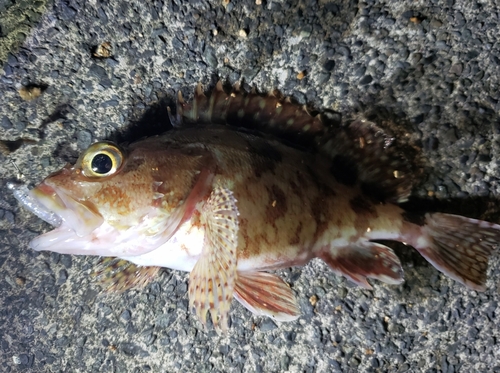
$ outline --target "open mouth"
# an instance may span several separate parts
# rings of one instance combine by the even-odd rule
[[[29,244],[31,248],[37,251],[52,251],[62,254],[130,257],[144,254],[156,249],[170,239],[177,229],[185,212],[182,208],[173,219],[162,219],[161,215],[157,216],[155,209],[151,211],[151,216],[147,215],[137,224],[129,226],[125,225],[116,227],[108,222],[104,218],[90,202],[72,197],[70,192],[52,183],[47,179],[33,189],[29,189],[25,186],[10,184],[9,187],[20,204],[37,216],[52,225],[54,229],[34,238]],[[161,229],[154,235],[148,234],[152,224],[159,224]]]
[[[62,236],[75,235],[78,237],[83,237],[88,235],[102,224],[104,220],[101,215],[93,211],[80,202],[72,198],[62,191],[43,182],[33,189],[29,190],[25,185],[18,186],[10,183],[9,187],[13,192],[14,197],[26,208],[38,217],[57,228],[48,233],[55,237],[54,233],[58,233]],[[33,247],[33,249],[42,250],[45,248]],[[35,242],[31,244],[34,246]]]
[[[24,207],[30,211],[38,217],[43,220],[55,227],[59,227],[62,223],[62,219],[59,215],[52,211],[42,204],[40,200],[33,195],[32,191],[29,190],[26,185],[18,185],[13,183],[9,183],[8,188],[12,190],[14,196],[22,205]]]
[[[29,244],[31,248],[37,251],[51,251],[63,254],[86,255],[117,256],[113,251],[120,243],[116,244],[120,233],[104,221],[103,217],[96,211],[90,208],[83,202],[72,198],[67,192],[51,184],[46,180],[31,190],[24,185],[9,184],[8,186],[17,200],[26,208],[37,216],[56,228],[35,238]],[[126,244],[133,237],[132,233],[123,237]]]

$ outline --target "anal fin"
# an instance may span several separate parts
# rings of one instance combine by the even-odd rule
[[[91,274],[104,289],[109,292],[122,292],[131,289],[141,288],[145,286],[154,279],[161,269],[161,267],[147,266],[138,266],[126,260],[113,257],[104,257],[100,258],[94,270]]]
[[[190,274],[189,292],[190,308],[194,308],[201,322],[205,325],[208,311],[210,311],[211,318],[216,330],[227,330],[228,313],[232,299],[236,274],[237,260],[238,212],[234,195],[231,191],[220,186],[216,186],[204,206],[201,216],[201,222],[205,225],[204,246],[199,259]]]
[[[278,321],[292,321],[296,319],[301,315],[300,310],[293,292],[287,284],[280,278],[276,275],[264,272],[246,272],[242,273],[238,273],[235,289],[234,297],[245,307],[253,313],[260,316],[267,316]]]
[[[403,282],[403,270],[399,259],[391,248],[374,242],[366,242],[351,246],[339,248],[325,249],[320,253],[319,257],[327,263],[333,271],[344,276],[358,285],[367,289],[372,289],[371,285],[368,283],[367,278],[373,278],[389,284],[399,284]]]

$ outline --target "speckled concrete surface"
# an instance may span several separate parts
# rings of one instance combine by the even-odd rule
[[[35,139],[12,145],[14,152],[0,154],[0,371],[5,372],[383,372],[500,372],[499,280],[500,254],[493,256],[486,293],[470,291],[441,275],[409,248],[395,247],[404,264],[406,282],[401,286],[388,286],[376,283],[373,291],[362,290],[333,275],[321,261],[281,272],[301,300],[303,315],[297,322],[278,325],[267,319],[254,317],[235,302],[231,314],[231,332],[222,336],[204,330],[188,312],[187,274],[167,270],[143,291],[133,291],[120,295],[103,295],[89,277],[93,262],[88,258],[34,252],[26,246],[30,239],[50,227],[21,208],[7,190],[6,182],[20,178],[31,185],[74,158],[93,141],[106,138],[127,140],[168,129],[165,109],[179,89],[189,97],[198,80],[211,88],[220,77],[231,83],[244,79],[245,87],[255,87],[262,93],[275,88],[312,108],[337,110],[345,118],[362,113],[393,132],[400,142],[415,150],[423,175],[409,208],[424,207],[500,221],[499,136],[500,8],[494,0],[386,1],[235,1],[62,1],[49,2],[0,3],[0,60],[5,62],[0,72],[0,140]],[[19,6],[19,17],[26,20],[25,38],[17,33],[18,44],[1,40],[11,33],[13,6]],[[105,42],[112,44],[112,58],[93,58],[93,48]],[[40,86],[42,94],[32,101],[21,98],[19,91]],[[26,17],[26,9],[43,9],[41,19]]]

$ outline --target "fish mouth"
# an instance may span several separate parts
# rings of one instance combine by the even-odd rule
[[[13,190],[14,197],[26,208],[43,220],[55,227],[52,231],[36,238],[31,243],[32,248],[36,250],[46,250],[45,245],[39,245],[43,236],[50,235],[56,238],[58,234],[67,238],[72,235],[79,238],[87,236],[103,224],[104,220],[100,214],[83,203],[73,198],[59,188],[49,185],[43,181],[41,184],[30,190],[25,186],[17,186],[9,185],[9,188]]]

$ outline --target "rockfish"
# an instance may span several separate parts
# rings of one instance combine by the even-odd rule
[[[232,297],[255,314],[268,316],[280,322],[299,318],[300,310],[292,289],[278,276],[267,271],[305,264],[313,258],[322,258],[333,271],[370,290],[369,278],[399,285],[403,280],[402,265],[392,249],[375,241],[394,240],[412,246],[437,269],[471,289],[484,290],[489,257],[500,238],[500,225],[445,213],[410,214],[397,205],[409,197],[414,179],[411,167],[386,134],[373,123],[361,119],[337,128],[327,127],[328,115],[311,116],[306,109],[274,95],[265,96],[237,91],[227,94],[219,83],[208,98],[198,86],[192,103],[188,104],[179,96],[176,115],[169,114],[174,130],[124,146],[105,141],[97,142],[83,152],[76,163],[50,175],[33,189],[13,187],[16,198],[26,207],[57,228],[34,239],[30,244],[31,248],[67,254],[90,255],[117,258],[109,264],[119,271],[122,265],[125,273],[116,273],[116,281],[121,289],[149,281],[160,266],[189,272],[189,305],[205,325],[209,312],[215,328],[225,330]],[[295,141],[302,138],[310,145],[302,147]]]

